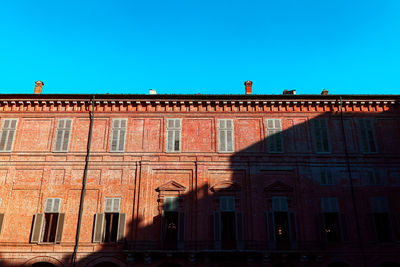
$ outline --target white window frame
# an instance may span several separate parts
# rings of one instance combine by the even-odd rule
[[[104,213],[120,213],[121,198],[113,197],[106,197],[104,201]],[[111,206],[109,209],[107,203],[107,202],[111,202]]]
[[[68,152],[69,150],[72,133],[73,119],[58,119],[56,128],[56,132],[54,140],[54,143],[53,152]],[[61,133],[61,140],[60,148],[61,149],[57,150],[57,137],[60,131]],[[63,149],[63,145],[65,141],[65,133],[68,132],[69,132],[67,148],[65,149]],[[60,128],[59,127],[59,122],[63,120],[64,122],[64,127]],[[70,128],[66,128],[65,126],[68,121],[72,122],[71,123]]]
[[[374,128],[374,123],[372,119],[366,118],[359,118],[361,119],[357,119],[358,130],[360,147],[361,152],[366,153],[370,153],[375,154],[373,153],[378,153],[376,139]],[[362,140],[362,135],[365,135],[366,140],[367,148],[364,147]],[[368,132],[369,130],[367,125],[367,121],[369,123],[371,127],[370,131],[372,136],[369,136]],[[373,144],[373,148],[371,145],[371,140]],[[372,138],[372,140],[369,139]],[[361,132],[364,131],[366,132]],[[371,151],[374,150],[376,151]]]
[[[327,154],[331,153],[330,138],[329,132],[328,121],[325,119],[321,119],[317,118],[319,119],[313,119],[311,120],[312,126],[312,130],[314,142],[315,152],[319,154]],[[321,122],[325,123],[326,129],[326,134],[327,146],[327,150],[324,150],[324,127],[321,127]],[[317,128],[318,130],[320,135],[319,140],[321,144],[321,151],[318,151],[318,139],[316,134]],[[318,127],[316,127],[316,125],[318,120]]]
[[[44,211],[44,213],[60,213],[61,201],[63,200],[60,198],[47,198],[45,202]],[[55,206],[56,202],[58,202],[57,204],[59,205]]]
[[[268,153],[284,153],[284,147],[282,129],[282,119],[268,118],[266,119],[266,123],[267,143]],[[276,138],[277,140],[278,138],[281,144],[281,148],[279,151],[277,148]],[[269,121],[272,121],[273,128],[269,127]],[[272,146],[274,146],[274,149],[270,149],[272,140],[273,142]],[[279,127],[276,127],[276,122],[279,121]]]
[[[167,153],[177,153],[181,152],[182,142],[182,119],[180,118],[170,118],[166,119],[166,131],[165,148]],[[179,145],[179,149],[175,151],[175,147],[176,137],[176,132],[179,131],[179,139],[178,137]],[[172,140],[171,149],[169,149],[169,142],[168,142],[170,134],[172,134]],[[169,127],[169,122],[173,120],[173,127]],[[176,121],[179,121],[179,127],[176,127]]]
[[[127,118],[113,118],[112,120],[111,129],[110,148],[110,152],[114,152],[118,153],[123,152],[125,151],[126,143],[126,138],[128,125],[128,121]],[[121,149],[119,149],[121,141],[120,136],[121,136],[120,133],[121,130],[124,130],[124,141],[123,148]],[[113,148],[114,130],[118,131],[117,140],[116,138],[117,145],[116,143],[116,148],[114,151]],[[114,122],[118,120],[119,122],[119,127],[115,127],[114,129]],[[125,123],[125,127],[121,127],[122,121],[126,122]]]
[[[234,123],[233,119],[218,119],[217,122],[218,134],[217,138],[218,142],[217,141],[218,147],[218,152],[221,153],[230,153],[235,151],[235,140]],[[221,138],[220,137],[222,132],[224,132],[225,136],[225,141],[224,139],[225,145],[225,150],[222,150],[221,147],[221,141],[220,143]],[[228,138],[228,134],[227,134],[230,130],[231,132],[231,139],[232,149],[230,150],[228,149],[228,145],[229,141]],[[228,121],[230,121],[231,122],[232,128],[227,128],[226,126]],[[225,126],[224,128],[220,127],[220,125],[222,121],[225,121]]]
[[[11,145],[10,149],[7,149],[7,144],[10,137],[8,132],[7,137],[6,135],[5,140],[4,149],[0,150],[0,152],[12,152],[14,144],[18,126],[18,122],[19,122],[18,118],[4,118],[2,122],[2,127],[0,133],[0,141],[1,143],[1,138],[3,134],[3,131],[7,131],[14,130],[14,133],[12,137]],[[6,121],[10,121],[10,125],[14,120],[16,121],[15,126],[15,128],[10,128],[9,126],[6,130],[5,128],[5,125]]]

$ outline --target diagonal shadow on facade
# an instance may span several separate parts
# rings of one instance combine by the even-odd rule
[[[234,129],[248,136],[248,140],[235,140],[235,153],[221,153],[216,157],[201,157],[183,164],[174,162],[139,162],[142,175],[137,176],[132,217],[126,217],[126,229],[121,237],[114,229],[117,221],[103,214],[104,224],[100,232],[96,233],[96,220],[100,219],[93,214],[93,235],[99,234],[99,245],[93,249],[93,244],[81,244],[75,266],[286,266],[362,266],[365,261],[370,267],[387,262],[400,262],[398,254],[400,234],[393,211],[400,210],[399,183],[388,176],[388,171],[399,171],[397,152],[400,148],[399,133],[387,131],[386,118],[394,118],[392,110],[380,114],[345,112],[342,119],[339,113],[327,113],[309,120],[300,118],[290,120],[290,126],[283,124],[284,132],[274,132],[265,139],[255,143],[251,141],[258,133],[246,132],[246,128]],[[356,119],[374,117],[374,135],[377,153],[361,153],[362,148]],[[39,250],[38,257],[27,261],[24,266],[72,266],[71,253],[62,253],[64,258],[56,260],[51,254]],[[374,218],[369,204],[372,197],[386,197],[389,205],[388,219]],[[380,230],[376,223],[381,223],[387,227],[388,240],[378,240]],[[322,120],[327,123],[330,132],[315,133],[314,124],[320,125]],[[378,173],[383,182],[375,186],[371,185],[369,173]],[[174,171],[186,173],[191,182],[184,182],[179,174],[174,178]],[[1,266],[13,266],[3,261]],[[323,150],[316,154],[316,149]],[[320,141],[315,140],[317,134]]]

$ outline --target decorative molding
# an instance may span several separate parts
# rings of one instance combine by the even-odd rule
[[[157,192],[170,191],[175,191],[182,192],[186,190],[186,187],[172,180],[162,185],[157,188],[156,189]]]
[[[218,182],[209,188],[213,192],[217,192],[228,191],[232,192],[239,191],[241,190],[241,186],[234,182],[227,180],[222,181]]]
[[[277,181],[273,183],[264,188],[264,191],[267,193],[290,193],[294,191],[293,187],[290,186],[286,184],[279,181]]]

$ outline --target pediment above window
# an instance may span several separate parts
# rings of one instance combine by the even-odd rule
[[[278,193],[276,192],[283,193],[289,193],[293,192],[293,187],[290,186],[286,184],[279,181],[277,181],[273,183],[264,188],[264,191],[267,193]]]
[[[241,190],[241,186],[236,183],[231,181],[225,180],[226,181],[221,181],[213,185],[210,189],[213,192],[233,191],[239,191]]]
[[[165,191],[177,191],[181,193],[185,191],[186,189],[186,187],[172,180],[162,185],[157,188],[156,187],[156,191],[160,192]]]

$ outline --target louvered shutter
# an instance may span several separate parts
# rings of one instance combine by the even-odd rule
[[[49,198],[47,200],[46,198],[45,207],[45,212],[52,212],[53,206],[53,200],[55,199]]]
[[[124,152],[125,148],[126,131],[127,127],[127,119],[113,119],[112,122],[111,142],[110,151],[113,152]]]
[[[4,213],[0,213],[0,234],[1,236],[2,229],[4,218]]]
[[[0,151],[7,152],[11,152],[13,145],[15,137],[17,123],[17,119],[5,119],[3,123],[2,129],[0,137]]]
[[[221,216],[220,212],[214,212],[214,248],[216,249],[220,249],[221,247]]]
[[[184,212],[180,212],[179,215],[179,223],[178,228],[179,226],[178,230],[179,228],[178,235],[179,235],[178,238],[179,241],[184,241],[185,239],[185,214]]]
[[[218,144],[219,152],[233,152],[234,150],[234,143],[233,124],[233,120],[229,119],[222,119],[218,121],[218,140],[219,140]]]
[[[214,222],[215,224],[214,219],[214,214],[211,214],[209,217],[209,236],[210,240],[215,240],[215,235]]]
[[[57,126],[55,142],[54,149],[55,152],[67,152],[69,147],[69,143],[71,134],[70,134],[72,126],[72,120],[70,119],[60,119],[58,122]]]
[[[62,145],[62,150],[66,152],[68,151],[70,139],[71,133],[70,135],[72,128],[72,120],[66,120],[65,125],[64,135]]]
[[[64,225],[65,213],[60,213],[58,217],[56,232],[55,242],[57,243],[61,243],[62,238],[62,234]]]
[[[55,147],[55,151],[61,151],[61,149],[63,137],[64,120],[60,119],[58,122],[58,124],[56,132]]]
[[[124,213],[119,213],[118,223],[117,240],[118,241],[122,241],[124,239],[125,235],[125,228],[126,214]]]
[[[318,235],[321,241],[325,242],[326,240],[327,242],[327,236],[325,230],[326,228],[325,217],[324,213],[321,213],[317,215],[317,225]]]
[[[103,241],[103,237],[104,221],[104,213],[96,213],[95,216],[95,220],[93,234],[93,243],[99,243]]]
[[[287,212],[288,210],[287,197],[278,196],[280,197],[275,196],[277,197],[272,197],[272,203],[273,211],[276,212]]]
[[[267,119],[267,124],[266,122],[267,128],[267,136],[268,152],[272,153],[276,153],[283,152],[282,132],[281,121],[280,119]]]
[[[32,229],[31,238],[31,243],[38,243],[42,241],[42,235],[44,223],[44,214],[42,213],[36,213],[34,216],[34,220]]]
[[[376,152],[376,147],[374,134],[372,121],[369,119],[359,119],[358,122],[360,139],[361,149],[364,152]]]
[[[339,215],[340,224],[340,228],[341,240],[344,241],[348,241],[349,239],[349,232],[348,230],[349,226],[348,219],[346,215],[347,214],[341,213]]]
[[[273,212],[270,211],[266,213],[266,236],[268,241],[274,241],[275,239],[274,229]]]
[[[181,149],[181,119],[167,119],[167,130],[166,147],[166,151],[169,152],[179,152]]]
[[[328,132],[327,123],[325,119],[314,119],[313,121],[314,135],[316,152],[328,152],[330,151],[329,144],[329,139]]]
[[[294,212],[290,212],[288,213],[289,219],[289,228],[290,240],[293,241],[297,241],[297,222],[296,213]]]

